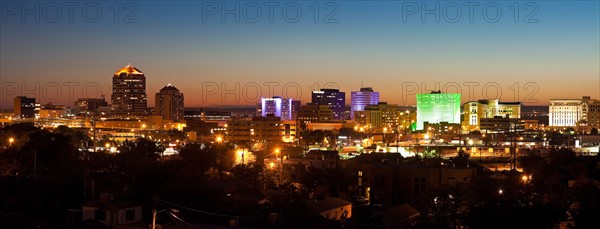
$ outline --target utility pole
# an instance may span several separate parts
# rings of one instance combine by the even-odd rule
[[[516,170],[516,132],[515,130],[516,126],[511,125],[513,124],[509,119],[509,131],[511,138],[511,148],[510,148],[512,156],[512,170]]]
[[[37,178],[36,172],[37,168],[37,151],[34,150],[34,171],[33,173],[35,178]]]
[[[153,197],[153,202],[152,219],[152,224],[151,228],[154,229],[156,229],[156,219],[157,213],[156,204],[158,200],[156,197]]]
[[[283,152],[278,153],[280,154],[280,182],[279,182],[281,186],[283,179]]]

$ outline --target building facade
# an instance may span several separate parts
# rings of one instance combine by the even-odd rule
[[[446,122],[460,124],[460,111],[461,95],[454,93],[441,93],[441,91],[433,91],[432,93],[426,94],[416,94],[417,106],[417,117],[416,130],[423,130],[424,122],[435,123]]]
[[[300,101],[291,99],[291,98],[287,99],[276,96],[271,98],[261,98],[261,102],[257,106],[257,115],[264,117],[271,116],[279,117],[283,120],[287,121],[292,120],[296,120],[299,108],[300,108]]]
[[[13,112],[15,117],[18,118],[22,119],[35,118],[35,98],[30,98],[23,96],[18,96],[14,98],[14,107]]]
[[[74,114],[95,114],[98,112],[98,108],[108,106],[108,104],[105,99],[104,97],[100,98],[79,98],[74,104]]]
[[[588,104],[588,113],[587,117],[588,125],[596,128],[600,127],[600,101],[596,100],[592,101]]]
[[[341,92],[336,89],[320,89],[322,90],[312,92],[312,103],[318,105],[327,105],[333,112],[333,120],[345,120],[348,118],[346,114],[345,107],[345,92]]]
[[[576,126],[578,122],[585,121],[587,122],[588,106],[590,102],[594,102],[592,101],[589,96],[585,96],[581,99],[551,99],[549,102],[549,126],[554,127],[572,127]]]
[[[469,131],[480,130],[481,128],[481,119],[486,118],[503,117],[507,117],[513,119],[521,119],[521,112],[522,102],[501,102],[497,99],[493,99],[491,100],[483,100],[473,101],[467,102],[463,104],[463,117],[462,124],[465,129]]]
[[[355,115],[354,116],[355,111],[364,111],[366,106],[371,105],[377,105],[379,102],[379,92],[375,92],[371,87],[365,87],[367,88],[362,88],[358,91],[355,91],[351,92],[351,109],[350,113],[351,119],[354,119]]]
[[[302,106],[298,113],[298,122],[306,124],[309,123],[323,123],[332,122],[334,115],[332,110],[326,105],[318,105],[310,103]]]
[[[111,98],[112,105],[111,110],[113,116],[141,116],[146,115],[147,107],[146,80],[144,73],[129,64],[116,72],[113,77],[113,86]]]
[[[365,107],[363,111],[357,111],[355,118],[355,123],[359,125],[366,125],[372,128],[390,128],[390,130],[395,129],[399,127],[400,115],[398,105],[394,104],[389,104],[385,102],[380,102],[376,105],[369,105]]]
[[[296,121],[283,121],[278,117],[270,116],[268,117],[255,117],[251,119],[245,118],[232,118],[227,124],[227,129],[226,133],[228,141],[239,142],[293,142],[296,138]]]
[[[184,96],[177,88],[170,84],[168,84],[159,91],[155,96],[155,109],[154,111],[155,115],[158,115],[162,116],[163,120],[180,121],[184,120]]]
[[[513,118],[497,116],[492,118],[480,118],[481,123],[480,125],[480,129],[482,133],[502,133],[504,134],[517,132],[521,132],[525,130],[525,122],[518,118]]]

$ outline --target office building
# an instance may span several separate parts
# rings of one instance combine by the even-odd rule
[[[585,96],[581,99],[551,99],[549,102],[549,126],[556,127],[572,127],[576,126],[578,122],[587,121],[588,106],[590,102],[594,102],[592,101],[589,96]]]
[[[462,124],[465,129],[469,131],[480,130],[482,118],[507,117],[513,119],[521,119],[521,112],[522,102],[501,102],[497,99],[493,99],[491,100],[483,100],[473,101],[467,102],[463,104],[463,117]]]
[[[441,93],[441,91],[434,91],[428,94],[416,94],[417,106],[417,117],[416,130],[423,130],[424,122],[435,123],[446,122],[451,123],[460,124],[460,109],[461,95],[454,93]]]
[[[35,98],[30,98],[23,96],[18,96],[14,98],[14,107],[13,112],[15,117],[20,119],[35,118],[35,108],[36,104],[35,102]]]
[[[368,105],[361,111],[356,111],[355,124],[368,126],[372,128],[387,128],[391,130],[396,130],[399,126],[399,116],[398,105],[394,104],[389,104],[385,102],[380,102],[375,105]]]
[[[184,120],[184,96],[177,88],[170,84],[168,84],[159,91],[155,96],[155,106],[154,111],[155,115],[162,116],[163,120],[180,121]]]
[[[113,116],[120,116],[124,117],[135,116],[141,116],[146,115],[147,108],[146,79],[144,73],[129,64],[116,72],[113,77],[113,86],[111,98],[112,104],[111,112]]]
[[[255,117],[251,119],[247,118],[232,118],[227,124],[227,129],[226,133],[228,141],[239,142],[293,142],[296,138],[296,121],[283,121],[278,117],[270,116],[268,117]]]
[[[97,108],[109,106],[104,97],[100,98],[79,98],[74,104],[74,114],[91,114],[89,115],[97,114],[98,110],[99,109]]]
[[[333,120],[345,120],[348,118],[345,111],[345,92],[341,92],[336,89],[320,89],[322,90],[312,92],[312,103],[318,105],[326,105],[332,110],[333,114]]]
[[[300,107],[300,101],[291,99],[285,99],[277,96],[270,98],[261,98],[261,103],[257,105],[257,115],[263,117],[272,116],[279,117],[285,121],[292,120],[296,120],[298,111]]]
[[[310,103],[302,106],[298,113],[298,122],[306,124],[309,123],[327,123],[333,121],[333,111],[326,105],[319,105]]]
[[[377,105],[379,102],[379,92],[375,92],[371,87],[365,87],[367,88],[362,88],[358,91],[352,91],[351,94],[351,108],[350,113],[351,119],[354,119],[354,115],[355,111],[364,111],[366,106],[371,105]]]

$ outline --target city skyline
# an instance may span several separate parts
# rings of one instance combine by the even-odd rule
[[[365,86],[372,87],[381,93],[380,100],[399,105],[416,105],[413,94],[448,88],[447,92],[462,92],[463,103],[472,100],[497,98],[503,101],[522,101],[526,105],[547,105],[549,100],[561,98],[600,97],[598,26],[598,2],[590,1],[567,2],[557,1],[536,2],[537,11],[531,21],[524,21],[529,12],[521,2],[518,23],[513,20],[512,2],[498,2],[504,16],[493,24],[479,14],[470,23],[465,10],[457,23],[448,22],[448,15],[425,15],[425,21],[417,14],[410,14],[402,2],[381,2],[371,5],[363,1],[334,2],[338,8],[334,21],[314,23],[307,4],[300,4],[306,15],[298,23],[291,23],[277,16],[272,23],[266,19],[252,24],[243,15],[239,23],[230,14],[223,23],[218,12],[214,15],[202,14],[205,4],[185,1],[170,5],[160,1],[134,2],[138,8],[134,21],[123,22],[126,5],[121,3],[119,23],[114,23],[109,3],[98,3],[105,14],[94,24],[76,16],[71,24],[67,16],[56,22],[48,22],[48,15],[42,15],[39,24],[31,14],[20,21],[19,13],[5,14],[1,24],[0,79],[2,88],[0,109],[11,109],[14,96],[25,95],[39,98],[38,102],[70,105],[83,95],[82,88],[88,84],[98,85],[102,92],[89,92],[88,97],[110,96],[110,75],[129,62],[148,75],[147,93],[155,93],[168,83],[175,85],[186,95],[186,107],[251,106],[262,97],[282,96],[309,102],[311,91],[334,85],[341,91],[350,92]],[[201,90],[203,84],[217,85],[224,91],[234,88],[237,82],[240,86],[236,93],[239,99],[231,95],[222,100],[222,94],[206,95]],[[302,92],[299,99],[293,90],[287,95],[280,93],[285,85],[298,84]],[[262,91],[258,97],[241,89],[260,85]],[[69,88],[74,84],[76,94],[69,98]],[[440,9],[455,6],[441,1]],[[40,96],[23,93],[35,89]],[[277,83],[274,94],[268,89]],[[496,96],[498,86],[502,91],[501,96]],[[155,99],[150,96],[148,103],[153,104]],[[491,90],[482,90],[487,84]],[[59,97],[55,85],[60,87]],[[6,11],[9,4],[3,2]],[[410,90],[416,85],[418,90]]]
[[[600,228],[600,107],[600,0],[405,1],[401,0],[292,1],[211,0],[78,1],[0,0],[0,205],[0,228],[319,228]]]

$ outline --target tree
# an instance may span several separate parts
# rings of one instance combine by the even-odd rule
[[[205,174],[210,168],[217,165],[217,161],[218,153],[214,146],[210,145],[206,146],[202,144],[198,143],[188,143],[180,150],[179,154],[183,162],[183,166],[182,170],[184,174],[188,174],[192,176],[201,176]]]
[[[246,164],[241,164],[234,166],[231,170],[234,176],[243,182],[247,184],[256,184],[260,177],[260,175],[263,170],[263,168],[262,163],[258,163],[254,162],[256,163]]]
[[[453,158],[452,159],[453,163],[458,167],[466,167],[468,164],[468,159],[469,161],[470,154],[466,153],[463,149],[459,150],[457,156]]]

